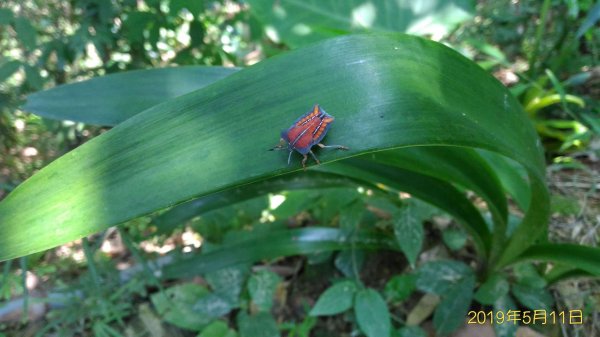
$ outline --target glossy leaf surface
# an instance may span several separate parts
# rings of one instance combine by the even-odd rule
[[[46,91],[36,93],[29,95],[23,109],[38,115],[49,118],[63,120],[69,120],[91,124],[107,126],[114,126],[144,110],[171,98],[202,88],[235,72],[237,68],[191,66],[123,72],[100,77],[86,81],[59,86]]]
[[[276,176],[300,170],[299,156],[293,156],[291,166],[286,166],[286,154],[265,151],[276,144],[281,130],[317,102],[335,117],[336,121],[325,139],[326,143],[347,145],[350,151],[317,151],[325,169],[329,162],[374,152],[413,146],[447,146],[481,148],[509,157],[520,163],[527,173],[532,198],[523,223],[515,232],[497,265],[509,263],[543,233],[548,212],[543,158],[536,134],[517,102],[500,83],[476,65],[444,45],[411,36],[388,34],[347,36],[330,40],[261,62],[202,89],[155,106],[133,117],[57,160],[14,190],[0,205],[0,260],[28,254],[55,246],[150,212],[189,200]],[[477,221],[468,224],[482,247],[487,247],[485,228]]]

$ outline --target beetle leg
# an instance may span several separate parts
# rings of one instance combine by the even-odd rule
[[[288,167],[290,165],[291,159],[291,158],[293,151],[291,151],[289,152],[288,161]]]
[[[305,154],[303,155],[304,157],[302,161],[302,165],[305,172],[306,171],[306,167],[307,155]]]
[[[349,150],[349,148],[345,146],[339,145],[325,145],[321,143],[318,143],[317,146],[319,146],[321,148],[333,148],[343,150]]]
[[[320,161],[318,159],[312,151],[309,151],[309,152],[313,158],[314,158],[318,165],[319,164],[320,166]]]

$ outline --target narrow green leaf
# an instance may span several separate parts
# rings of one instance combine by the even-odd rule
[[[421,250],[424,238],[424,231],[422,223],[423,219],[416,217],[414,212],[414,208],[408,206],[400,209],[397,213],[393,215],[393,219],[394,233],[397,241],[401,249],[412,267],[414,268],[417,257]]]
[[[23,17],[19,17],[14,19],[14,25],[18,38],[26,49],[32,52],[36,47],[37,34],[35,29],[28,19]]]
[[[305,316],[302,322],[298,324],[293,324],[293,326],[288,333],[287,337],[307,337],[311,336],[311,332],[317,323],[318,320],[317,317],[309,316]]]
[[[496,274],[486,280],[479,288],[475,294],[475,299],[480,303],[490,305],[494,304],[497,301],[508,294],[510,286],[507,279],[503,276],[499,274]]]
[[[441,145],[485,149],[515,159],[527,170],[531,201],[523,222],[515,231],[497,263],[489,268],[499,268],[511,262],[543,234],[548,214],[548,201],[541,143],[518,103],[500,83],[476,65],[443,45],[411,36],[386,34],[347,36],[323,42],[264,61],[197,91],[158,105],[138,114],[52,163],[10,193],[0,204],[0,260],[36,252],[89,234],[138,216],[188,200],[301,169],[297,155],[288,168],[285,153],[265,151],[277,143],[278,133],[316,102],[337,118],[325,141],[349,146],[349,151],[317,151],[323,168],[332,166],[329,162],[363,154],[411,146]],[[487,228],[474,206],[461,205],[457,210],[471,212],[468,221],[463,217],[458,220],[468,226],[477,247],[489,247]],[[432,187],[413,185],[416,191]],[[440,203],[450,195],[437,195]],[[431,189],[427,196],[435,198]]]
[[[266,259],[319,252],[349,249],[393,249],[395,245],[393,240],[378,233],[360,231],[352,235],[352,241],[341,229],[312,227],[303,229],[271,231],[253,237],[251,232],[244,232],[244,238],[224,245],[215,250],[202,254],[190,256],[165,267],[161,275],[167,279],[189,277],[244,263],[251,263]]]
[[[355,282],[347,280],[339,282],[330,287],[320,295],[315,305],[310,311],[309,315],[314,316],[326,316],[339,314],[351,308],[353,304],[355,294],[358,288]]]
[[[578,39],[586,33],[589,29],[595,25],[598,20],[600,20],[600,2],[596,2],[596,4],[589,10],[587,15],[584,21],[578,29],[575,34],[577,39]]]
[[[194,66],[185,66],[126,72],[104,76],[77,83],[59,86],[49,90],[29,95],[23,109],[38,115],[48,118],[62,120],[70,120],[89,124],[113,126],[122,122],[146,109],[172,98],[194,91],[228,76],[238,70],[234,68]]]
[[[493,207],[492,211],[497,212],[500,218],[507,219],[507,206],[503,188],[501,182],[497,177],[498,173],[493,168],[477,151],[458,148],[451,148],[444,146],[418,147],[405,148],[373,154],[374,160],[426,174],[441,179],[453,182],[475,192],[487,201]],[[433,161],[437,165],[430,165]]]
[[[469,308],[473,294],[475,282],[475,278],[474,275],[470,275],[453,284],[444,295],[440,303],[434,312],[433,323],[438,334],[445,335],[454,331],[463,324]]]
[[[553,284],[559,281],[570,278],[584,277],[591,276],[595,276],[586,271],[571,266],[567,266],[558,264],[553,267],[551,271],[547,273],[544,277],[548,284]]]
[[[281,278],[274,272],[263,270],[251,276],[248,282],[248,290],[253,303],[259,311],[269,312],[272,306],[275,293],[277,286],[281,281]]]
[[[522,210],[527,210],[529,207],[529,203],[531,196],[531,191],[527,185],[527,173],[520,164],[513,160],[484,150],[477,150],[478,154],[491,166],[499,179],[505,191],[510,194],[510,195]]]
[[[584,270],[593,275],[600,276],[600,249],[596,247],[592,247],[570,244],[541,244],[533,246],[523,253],[519,260],[538,260],[565,264],[571,266]]]
[[[442,209],[458,219],[472,235],[479,252],[485,256],[491,243],[490,233],[481,214],[466,197],[465,195],[448,182],[416,172],[367,160],[368,156],[361,158],[354,158],[317,168],[319,171],[328,172],[350,177],[366,184],[373,184],[378,188],[388,189],[392,188],[410,193],[414,196]]]
[[[465,278],[473,276],[473,270],[465,264],[461,262],[448,260],[449,261],[432,261],[420,266],[417,272],[417,279],[416,284],[418,289],[425,292],[433,293],[439,295],[444,295],[456,284]]]
[[[486,201],[493,220],[493,234],[489,249],[490,260],[495,261],[503,250],[506,236],[507,206],[505,194],[498,175],[477,151],[460,148],[441,147],[415,147],[375,154],[373,158],[379,161],[390,163],[397,166],[447,181],[451,181],[467,190],[473,191],[482,197]],[[484,241],[486,235],[482,233]],[[430,164],[435,161],[435,165]]]
[[[222,207],[227,206],[253,198],[260,194],[279,192],[283,190],[310,189],[343,186],[356,186],[356,182],[342,176],[318,172],[309,171],[298,174],[291,174],[283,176],[277,176],[270,179],[240,186],[234,189],[217,192],[206,197],[190,201],[177,206],[154,219],[153,224],[157,226],[159,230],[167,232],[182,224],[196,216]],[[279,208],[273,212],[276,216],[281,215]]]
[[[242,311],[237,315],[237,321],[240,337],[279,337],[280,335],[276,322],[272,316],[268,313],[263,312],[251,316]]]
[[[391,332],[391,323],[390,314],[387,305],[381,295],[376,290],[368,288],[360,291],[356,293],[354,308],[356,318],[360,329],[368,337],[389,337]]]

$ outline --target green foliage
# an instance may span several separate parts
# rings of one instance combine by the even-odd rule
[[[253,14],[266,25],[271,25],[272,31],[267,30],[267,36],[277,42],[281,42],[295,48],[314,42],[348,33],[369,31],[374,32],[407,32],[413,34],[443,36],[460,23],[472,17],[474,13],[474,2],[467,0],[438,0],[429,2],[424,6],[406,1],[379,0],[364,3],[357,1],[338,2],[308,1],[301,3],[294,1],[284,0],[276,3],[266,0],[250,0],[249,2]]]
[[[420,217],[416,214],[418,208],[414,207],[403,207],[393,216],[394,220],[394,232],[400,248],[407,258],[411,266],[414,267],[417,257],[421,250],[424,238],[424,231],[422,223],[425,219]]]
[[[167,322],[186,329],[197,330],[201,330],[214,319],[219,317],[222,312],[218,311],[218,315],[214,315],[210,312],[204,312],[200,305],[195,305],[200,299],[205,298],[210,294],[209,290],[202,286],[190,283],[172,287],[167,289],[163,292],[156,293],[151,297],[152,302],[158,313]],[[205,301],[200,304],[207,304]],[[209,300],[213,300],[212,296]]]
[[[520,303],[524,306],[532,310],[537,310],[541,309],[550,312],[553,302],[552,296],[549,291],[543,288],[538,288],[517,284],[516,284],[511,287],[511,292]]]
[[[416,275],[412,274],[406,274],[402,275],[396,275],[389,279],[385,286],[385,294],[386,300],[393,303],[398,302],[404,301],[406,299],[412,294],[416,287]]]
[[[465,246],[467,238],[467,236],[465,232],[458,229],[447,229],[442,234],[442,238],[447,247],[451,250],[455,251],[459,250]]]
[[[239,298],[248,275],[249,269],[248,265],[240,265],[223,268],[204,274],[206,280],[215,294],[218,294],[219,297],[229,303],[233,307],[239,306]]]
[[[323,292],[315,305],[310,311],[310,315],[316,316],[333,315],[341,313],[351,308],[354,302],[354,298],[358,288],[355,282],[351,281],[342,281],[335,284]]]
[[[517,58],[527,59],[527,70],[516,70],[521,82],[510,93],[476,65],[438,43],[387,32],[396,31],[452,39],[468,29],[452,30],[476,13],[472,1],[433,1],[428,8],[415,8],[411,2],[378,1],[331,6],[323,2],[249,1],[249,9],[234,2],[172,1],[74,1],[61,5],[73,15],[60,19],[58,2],[31,3],[33,10],[13,11],[19,2],[9,0],[0,11],[0,44],[9,56],[0,65],[0,130],[6,147],[27,143],[29,134],[11,127],[24,121],[31,133],[56,131],[57,156],[99,134],[101,129],[80,123],[115,127],[55,161],[23,184],[19,183],[54,157],[43,158],[11,173],[10,184],[0,184],[7,191],[19,185],[0,205],[0,260],[44,250],[144,215],[152,223],[135,233],[133,241],[175,234],[187,224],[203,236],[202,250],[180,257],[175,253],[167,266],[149,268],[130,238],[122,237],[129,250],[144,267],[147,280],[127,283],[120,292],[83,293],[85,313],[77,311],[71,302],[44,331],[119,336],[124,318],[133,314],[132,297],[146,295],[140,288],[158,286],[150,298],[164,322],[199,332],[198,337],[263,336],[307,336],[320,328],[317,317],[344,314],[344,319],[367,336],[424,336],[422,329],[392,324],[390,311],[417,295],[416,290],[441,296],[432,320],[438,334],[449,334],[462,324],[472,299],[505,312],[518,306],[552,309],[547,284],[574,275],[600,275],[599,250],[582,246],[544,243],[549,209],[542,149],[528,118],[551,150],[563,152],[586,145],[600,128],[599,112],[583,88],[591,72],[568,78],[597,56],[598,31],[591,29],[598,20],[599,7],[589,2],[524,2],[515,16],[513,4],[499,8],[477,27],[497,22],[493,29],[467,41],[480,65],[493,72]],[[334,275],[349,277],[330,286],[300,323],[279,323],[273,312],[273,298],[283,279],[268,268],[250,274],[251,263],[302,254]],[[325,142],[349,145],[350,152],[318,152],[323,164],[301,173],[296,153],[289,168],[280,154],[264,151],[277,141],[278,132],[316,102],[337,118]],[[259,49],[266,55],[283,54],[243,70],[219,67],[175,67],[114,74],[29,94],[24,109],[47,118],[77,122],[54,122],[13,112],[28,93],[75,80],[130,69],[178,65],[242,64],[244,47],[265,37]],[[457,261],[419,260],[428,233],[440,233],[430,216],[444,212],[455,219],[450,229],[442,229],[441,238],[453,255],[468,250],[472,267]],[[384,249],[403,253],[414,272],[393,271],[382,293],[369,287],[370,259]],[[103,281],[88,244],[84,239],[90,284],[97,286]],[[162,289],[162,281],[200,276],[207,284],[182,283]],[[15,289],[6,266],[0,294],[6,297]],[[528,260],[555,262],[551,273],[540,273]],[[514,325],[494,325],[499,336],[514,336]],[[516,201],[520,218],[509,212],[509,201]],[[281,206],[272,206],[273,194],[286,199]],[[511,27],[520,25],[526,30],[522,38]],[[467,192],[473,192],[487,206],[483,208]],[[222,321],[237,311],[235,323]],[[565,18],[552,14],[568,8]],[[10,155],[0,163],[16,164]],[[584,45],[593,51],[579,56]],[[483,12],[496,7],[486,3]]]
[[[505,3],[489,3],[481,7],[481,16],[487,18],[482,25],[467,25],[466,33],[460,37],[481,54],[477,56],[481,65],[500,74],[505,72],[517,77],[508,84],[514,86],[510,89],[518,97],[536,125],[536,129],[543,139],[547,149],[554,153],[564,153],[583,148],[589,143],[593,134],[599,134],[598,122],[600,117],[594,101],[596,100],[587,88],[594,85],[593,81],[587,81],[593,77],[592,65],[597,64],[600,41],[600,33],[589,28],[590,23],[598,20],[599,6],[591,1],[524,1],[518,5]],[[517,34],[517,27],[523,30],[523,34]],[[527,59],[527,64],[521,64],[520,59]]]
[[[416,283],[419,290],[440,295],[447,294],[452,287],[462,279],[470,277],[473,273],[472,269],[463,263],[456,261],[432,261],[434,262],[429,262],[420,267],[417,273],[417,279]]]
[[[248,282],[248,289],[253,306],[259,311],[264,312],[269,312],[273,304],[273,299],[278,285],[281,281],[280,277],[272,271],[262,271],[252,275]]]
[[[279,337],[280,335],[276,322],[270,314],[262,312],[255,315],[249,315],[242,311],[237,315],[237,322],[239,329],[239,333],[240,337]]]
[[[352,250],[342,251],[337,254],[334,261],[335,267],[345,276],[350,278],[353,277],[357,277],[360,271],[363,266],[365,259],[365,252],[360,250],[350,249]]]
[[[91,149],[99,146],[102,147],[104,142],[109,142],[114,145],[110,145],[114,149],[111,151],[118,151],[116,147],[127,147],[136,151],[132,152],[128,152],[127,155],[131,158],[138,158],[137,151],[144,151],[142,146],[131,147],[125,142],[125,135],[128,131],[123,125],[135,123],[131,119],[124,123],[126,124],[121,124],[121,127],[110,132],[111,134],[109,137],[108,133],[101,141],[100,137],[97,142],[96,140],[93,145],[91,142],[87,148],[87,152],[96,151]],[[158,181],[151,185],[146,186],[154,188],[164,191],[172,190],[174,192],[183,196],[187,194],[192,192],[191,189],[193,185],[187,184],[187,188],[183,188],[174,189],[173,181],[169,181],[169,183],[164,186],[159,186]],[[100,223],[106,224],[111,222],[118,221],[117,217],[121,217],[126,214],[115,210],[114,212],[106,213],[100,216],[101,217],[96,216],[95,219]],[[149,139],[153,139],[152,144],[157,144],[154,146],[168,146],[170,149],[174,144],[162,141],[161,137],[168,137],[160,128],[155,131],[159,133],[157,133],[152,135],[148,134]],[[477,214],[475,210],[470,210],[466,213],[460,217],[466,219],[468,218],[471,219],[464,222],[469,226],[475,226],[476,224]],[[166,118],[172,123],[180,123],[184,121],[183,117],[179,118],[174,118],[168,117],[161,112],[157,110],[153,110],[150,114],[156,116],[152,118]],[[112,197],[109,201],[118,207],[121,205],[125,206],[125,204],[121,203],[118,199],[119,196],[125,197],[125,194],[120,194],[115,191],[111,192]],[[441,203],[442,202],[446,203],[448,202],[441,199],[430,199],[433,198],[439,198],[444,196],[440,192],[440,188],[437,188],[437,193],[435,194],[430,193],[426,196],[431,200],[437,203]],[[474,233],[476,233],[481,238],[480,240],[484,240],[485,234],[486,229],[483,228],[484,224],[480,224],[479,227],[468,227],[473,229]],[[122,180],[114,180],[120,176],[118,175],[111,175],[112,179],[114,183],[114,188],[123,189],[127,187],[122,183],[126,180],[120,181]],[[126,175],[128,178],[126,181],[128,186],[130,184],[135,184],[135,179],[130,179],[133,177],[126,171],[122,171],[121,175],[124,179]],[[231,156],[235,156],[234,152],[230,151],[226,153],[221,151],[219,154],[213,152],[217,157],[224,158],[225,154],[227,157]],[[413,174],[412,179],[405,181],[407,182],[402,184],[418,183],[422,184],[426,182],[422,180],[424,178],[419,178],[423,181],[416,180]],[[444,207],[453,212],[466,212],[467,208],[461,208],[457,209],[449,206]],[[273,160],[268,162],[262,161],[262,165],[270,165],[275,167],[276,156],[272,156]],[[194,136],[192,137],[197,138],[198,130],[197,132],[196,127],[192,128],[194,129],[189,129],[189,136]],[[105,160],[108,160],[104,165],[112,166],[109,164],[110,160],[116,159],[116,157],[112,156],[105,152],[106,156],[107,155]],[[312,55],[309,49],[305,52],[300,52],[297,57],[305,58],[304,55],[308,56]],[[363,42],[372,41],[376,41],[379,39],[373,39],[373,37],[354,37],[365,40]],[[179,135],[178,142],[182,143],[186,142],[183,137],[184,133],[182,130]],[[423,190],[419,191],[419,187],[415,186],[411,188],[411,192],[422,193]],[[148,208],[152,204],[146,203],[138,206],[142,207],[138,212],[143,208]],[[179,100],[188,100],[195,96],[193,95],[190,95],[183,97]],[[252,91],[258,90],[256,81],[252,87]],[[151,201],[156,204],[160,199],[154,197]],[[160,152],[157,148],[153,148],[151,153],[156,153]],[[232,78],[233,80],[238,79],[238,80],[244,78],[243,76],[235,76],[235,78]],[[133,213],[134,209],[128,207],[127,213]],[[457,198],[460,198],[456,192],[451,192],[454,194],[456,194],[454,200],[460,200]],[[340,165],[334,166],[331,165],[326,168],[333,168],[337,167],[342,168]],[[128,200],[131,200],[131,196],[130,192],[126,194]],[[381,125],[390,127],[389,121]],[[374,172],[373,169],[374,168],[372,164],[369,164],[371,172]],[[145,177],[142,175],[136,175],[138,179],[142,179]],[[214,177],[210,179],[213,183],[218,180]],[[36,228],[33,222],[30,226],[31,229]],[[69,228],[70,227],[66,226],[67,231],[65,231],[63,235],[69,232]],[[168,194],[163,193],[163,198],[167,198],[168,195],[171,198]],[[60,193],[54,193],[54,197],[59,197]],[[51,203],[51,199],[47,199],[44,203]],[[168,105],[161,105],[162,109],[167,108]],[[190,153],[198,152],[196,150],[190,149]],[[191,126],[191,124],[186,120],[185,125]],[[54,166],[54,169],[58,169],[57,161]],[[142,157],[144,157],[149,159],[153,157],[147,155]],[[161,156],[160,161],[164,162],[165,158]],[[353,43],[352,46],[360,46],[360,44]],[[481,244],[486,245],[485,241],[479,241]],[[194,143],[186,143],[190,146],[194,146]],[[106,217],[114,217],[114,220],[110,220]],[[89,227],[93,224],[89,221],[87,223]],[[209,185],[203,184],[204,188],[208,188]],[[118,136],[115,138],[115,134],[122,134],[122,136]],[[504,137],[507,139],[514,139],[514,137]],[[365,165],[361,162],[360,163],[361,170],[363,166]],[[524,156],[520,158],[530,158],[530,156]],[[268,144],[268,141],[265,137],[264,142]],[[148,111],[141,115],[136,116],[141,116],[145,114],[148,115]],[[169,165],[169,169],[175,168],[173,166]],[[206,145],[201,147],[206,149],[208,145]],[[447,116],[456,116],[451,113]],[[84,147],[78,150],[83,152]],[[388,171],[379,171],[383,174]],[[235,109],[230,111],[241,111],[237,109]],[[391,167],[384,169],[390,171]],[[82,172],[87,172],[92,173],[91,171],[79,171]],[[396,183],[389,182],[392,186]],[[235,149],[235,148],[231,150],[236,150],[238,151],[242,149]],[[93,198],[89,198],[90,202],[92,202]],[[241,136],[238,131],[237,137]],[[181,116],[185,116],[185,114],[178,114]],[[516,147],[511,150],[515,150],[519,148]],[[148,146],[149,143],[145,143],[145,146]],[[405,48],[405,50],[410,50],[410,48]],[[225,131],[228,129],[218,129]],[[343,88],[338,86],[339,90]],[[536,194],[536,197],[542,195]],[[264,61],[261,65],[266,64]],[[352,171],[344,170],[349,172],[346,175]],[[350,54],[346,54],[347,58]],[[284,60],[284,58],[280,58],[280,60]],[[403,78],[407,78],[404,74]],[[482,119],[479,123],[483,123]],[[229,127],[230,132],[233,131]],[[148,128],[147,130],[146,132],[150,132]],[[203,172],[197,170],[195,172]],[[166,180],[162,180],[165,182],[162,184],[166,183]],[[199,180],[196,184],[200,184]],[[2,205],[6,205],[5,201]],[[322,63],[323,58],[320,58]],[[391,127],[390,131],[394,130]],[[52,180],[55,181],[58,183],[58,180]],[[33,243],[30,240],[29,244]],[[459,114],[460,118],[463,116]],[[138,133],[139,137],[142,135]],[[431,111],[437,111],[435,110],[428,110]],[[507,131],[510,129],[504,129]],[[395,132],[390,134],[396,134]],[[398,172],[396,169],[394,172]],[[170,171],[174,173],[176,171]],[[447,193],[450,193],[449,189]],[[197,191],[192,193],[198,193]],[[83,209],[82,207],[77,209]],[[345,82],[348,83],[353,83],[351,82]],[[37,220],[40,221],[39,217]],[[247,76],[252,76],[251,74]],[[286,92],[288,89],[286,87]],[[202,90],[198,92],[199,94]],[[179,101],[176,100],[172,102]],[[179,120],[181,122],[176,122]],[[167,124],[162,124],[165,126]],[[67,161],[62,161],[65,163]],[[13,199],[15,194],[13,194]],[[270,87],[272,84],[269,84]],[[147,117],[142,118],[146,119]],[[189,190],[188,192],[184,191]],[[127,191],[131,191],[130,189]],[[100,173],[99,171],[96,172]],[[349,145],[352,146],[352,144]],[[133,169],[133,167],[130,168]],[[23,191],[23,189],[20,190]]]
[[[395,336],[400,337],[423,337],[427,336],[426,332],[420,328],[416,326],[405,326],[397,331]]]
[[[390,336],[391,330],[391,321],[389,312],[386,303],[380,294],[374,289],[367,288],[357,291],[355,298],[354,309],[358,325],[364,334],[369,337],[386,336]]]
[[[448,334],[460,327],[468,312],[473,294],[475,283],[475,279],[474,275],[466,275],[465,277],[455,282],[449,287],[448,292],[442,295],[442,299],[440,303],[436,308],[434,313],[433,322],[437,332],[442,335]]]
[[[512,310],[518,310],[518,308],[512,297],[507,295],[500,298],[495,302],[493,306],[494,312],[500,312],[504,314]],[[518,326],[515,324],[505,319],[504,322],[494,325],[494,329],[498,337],[508,337],[515,336]]]
[[[475,299],[479,302],[483,304],[492,305],[502,298],[508,294],[510,285],[507,279],[501,275],[497,274],[488,278],[479,288],[475,294]]]
[[[218,67],[190,66],[184,67],[155,69],[124,74],[115,74],[101,77],[94,81],[88,81],[72,85],[58,86],[42,93],[36,93],[29,95],[26,103],[23,108],[28,111],[44,117],[55,119],[64,119],[91,124],[107,126],[114,126],[139,113],[170,98],[176,97],[205,86],[229,75],[235,72],[235,69]],[[163,85],[157,86],[158,81]]]
[[[47,316],[47,324],[37,331],[37,336],[42,336],[53,333],[63,336],[79,336],[91,330],[95,336],[121,336],[114,327],[114,325],[122,325],[125,318],[133,314],[135,310],[133,303],[133,299],[139,296],[145,296],[148,284],[140,278],[134,278],[121,284],[114,269],[107,270],[103,267],[98,279],[94,279],[92,273],[83,277],[76,283],[64,287],[51,298],[54,303],[60,304],[57,308],[49,312]]]
[[[228,327],[227,324],[222,321],[215,321],[210,324],[199,333],[197,337],[236,337],[238,336],[236,332]]]
[[[457,329],[463,321],[467,314],[473,294],[475,285],[475,276],[472,269],[460,262],[452,261],[433,261],[425,264],[418,269],[417,276],[416,285],[419,290],[439,295],[443,298],[440,303],[435,309],[433,321],[436,331],[440,334],[447,334]]]
[[[292,324],[292,327],[288,333],[288,337],[310,337],[311,332],[317,322],[317,318],[312,316],[306,316],[304,320],[299,324]]]

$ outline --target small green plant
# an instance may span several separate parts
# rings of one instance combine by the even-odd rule
[[[36,336],[44,336],[51,333],[56,333],[62,336],[69,336],[92,335],[96,337],[121,337],[125,335],[120,332],[125,325],[125,320],[135,313],[135,299],[145,297],[148,284],[140,277],[134,278],[124,283],[118,278],[119,273],[109,269],[101,276],[90,273],[83,275],[77,283],[64,286],[48,299],[53,305],[47,316],[47,325],[37,332]]]

